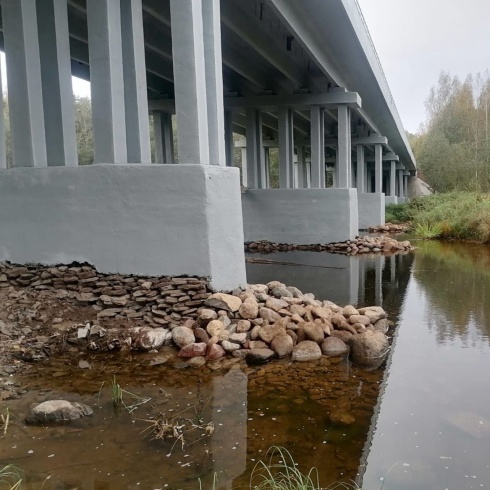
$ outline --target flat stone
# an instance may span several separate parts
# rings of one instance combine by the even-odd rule
[[[247,340],[247,334],[245,333],[233,333],[235,334],[231,334],[229,339],[230,341],[231,342],[236,343],[241,345],[245,343]]]
[[[274,312],[279,312],[281,309],[288,308],[288,303],[280,299],[274,298],[269,298],[266,302],[265,306],[270,309],[276,311]]]
[[[225,310],[231,312],[237,312],[242,304],[241,299],[235,296],[222,293],[215,293],[208,298],[205,302],[205,305],[215,308]]]
[[[101,311],[97,314],[97,318],[99,319],[104,318],[112,318],[121,313],[122,309],[120,308],[108,308],[110,309],[105,309]]]
[[[251,349],[247,354],[246,359],[247,363],[252,364],[263,364],[268,362],[276,356],[273,350],[267,349]]]
[[[59,424],[82,418],[86,416],[92,415],[93,411],[90,407],[84,404],[76,402],[71,402],[63,400],[50,400],[42,403],[31,409],[25,420],[26,423],[30,425],[38,425]]]

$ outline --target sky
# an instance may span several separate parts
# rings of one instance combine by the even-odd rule
[[[358,0],[364,15],[404,125],[411,132],[415,132],[426,117],[424,104],[432,86],[436,84],[441,71],[444,70],[463,79],[469,74],[490,71],[490,0]]]
[[[490,0],[358,0],[363,12],[405,128],[411,132],[416,132],[425,120],[425,101],[431,89],[437,82],[440,72],[444,70],[463,79],[469,74],[490,71]],[[83,96],[90,96],[90,83],[73,77],[73,88],[76,95]],[[1,54],[2,74],[6,74],[4,53]],[[6,90],[5,77],[3,90]]]

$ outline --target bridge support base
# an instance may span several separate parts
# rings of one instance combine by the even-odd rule
[[[81,167],[17,168],[0,171],[0,261],[11,261],[17,263],[64,264],[75,262],[87,262],[95,266],[100,272],[149,275],[189,275],[209,278],[215,290],[231,290],[246,283],[243,231],[238,169],[215,166],[191,165],[116,165],[112,164]]]
[[[399,198],[396,196],[385,196],[385,205],[394,204],[398,204],[399,202]]]
[[[364,230],[374,226],[385,225],[385,197],[384,193],[358,193],[359,211],[359,229]]]
[[[268,189],[266,190],[249,190],[242,195],[242,200],[245,241],[267,240],[279,243],[304,244],[329,243],[354,239],[358,232],[358,206],[356,189]]]

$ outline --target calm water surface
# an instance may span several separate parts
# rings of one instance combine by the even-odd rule
[[[382,304],[397,324],[394,345],[387,367],[366,373],[344,361],[300,364],[279,362],[255,369],[233,361],[196,370],[163,363],[166,352],[153,355],[105,357],[67,356],[31,370],[21,381],[29,387],[29,393],[19,400],[8,401],[13,421],[7,437],[0,439],[0,466],[12,462],[26,471],[29,488],[37,489],[47,476],[44,489],[121,489],[198,488],[198,477],[208,489],[216,472],[220,488],[234,488],[248,484],[251,470],[271,445],[287,446],[302,470],[317,466],[323,487],[337,481],[355,481],[366,490],[387,489],[454,489],[487,488],[490,484],[490,324],[490,255],[488,248],[469,245],[422,243],[416,253],[389,257],[351,257],[307,252],[254,255],[248,265],[249,282],[265,282],[276,279],[340,304]],[[69,426],[47,429],[26,427],[21,423],[29,404],[59,397],[82,401],[94,407],[94,416]],[[189,421],[199,426],[185,433],[185,445],[153,440],[146,421],[162,412],[167,420]],[[115,414],[111,402],[111,384],[114,374],[124,390],[152,399],[129,414],[124,409]],[[343,427],[331,424],[330,415],[340,412],[354,416],[354,424]],[[79,369],[80,359],[89,361],[91,369]],[[210,422],[215,429],[211,436],[204,429]],[[131,403],[130,394],[124,394],[127,404]]]

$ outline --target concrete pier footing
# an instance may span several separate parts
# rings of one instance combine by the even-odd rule
[[[386,224],[385,223],[385,197],[384,193],[358,193],[359,211],[359,229],[364,230],[369,229],[367,228]]]
[[[279,243],[290,243],[303,244],[328,243],[353,239],[358,233],[358,206],[356,189],[282,189],[250,190],[242,194],[243,217],[245,241],[267,240]]]
[[[116,165],[112,164],[81,167],[20,168],[0,171],[0,218],[1,228],[0,261],[11,261],[16,263],[67,264],[73,262],[88,262],[102,272],[150,275],[191,275],[209,278],[215,290],[231,290],[246,283],[242,213],[239,188],[239,170],[235,168],[198,165]]]
[[[399,198],[396,196],[385,196],[385,205],[394,204],[398,204],[400,198]]]

